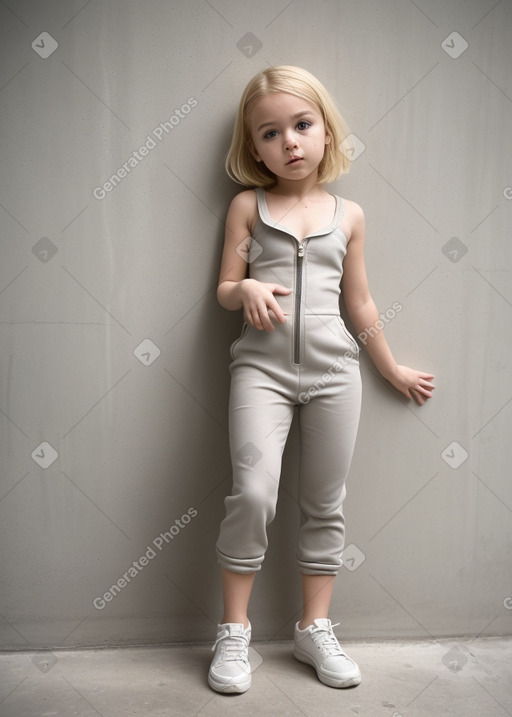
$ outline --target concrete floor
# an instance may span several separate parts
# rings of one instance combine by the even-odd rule
[[[295,660],[291,653],[291,643],[253,643],[250,649],[253,678],[252,688],[244,695],[219,695],[210,690],[205,679],[212,654],[210,646],[169,646],[110,649],[0,653],[0,717],[123,717],[144,715],[182,717],[278,716],[282,717],[358,715],[373,717],[504,717],[512,715],[512,642],[511,638],[459,639],[432,642],[343,643],[347,653],[359,663],[364,678],[360,686],[343,690],[329,688],[318,681],[312,668]]]

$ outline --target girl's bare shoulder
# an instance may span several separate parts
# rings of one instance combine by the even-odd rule
[[[230,205],[230,209],[233,208],[237,211],[249,211],[257,207],[257,195],[255,189],[247,189],[249,190],[244,190],[235,195],[231,201]]]
[[[345,209],[342,221],[342,226],[349,241],[354,236],[364,236],[365,224],[365,216],[362,207],[354,201],[345,198]]]
[[[345,214],[355,219],[364,219],[364,212],[362,208],[359,204],[354,201],[349,199],[345,199]]]
[[[234,220],[238,223],[242,223],[253,229],[257,221],[258,213],[257,195],[255,189],[248,189],[240,192],[232,198],[229,209],[228,219]]]

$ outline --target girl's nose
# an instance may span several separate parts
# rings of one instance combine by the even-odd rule
[[[284,142],[285,150],[288,151],[293,148],[297,148],[298,144],[297,138],[295,133],[291,131],[288,131],[285,136],[284,138]]]

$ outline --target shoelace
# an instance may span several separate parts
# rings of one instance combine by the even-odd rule
[[[237,661],[239,660],[247,662],[247,655],[244,654],[248,647],[248,642],[246,637],[242,635],[230,635],[227,631],[218,638],[212,648],[213,652],[219,643],[223,642],[221,647],[225,661]]]
[[[315,645],[323,651],[327,651],[331,655],[345,655],[336,637],[333,632],[333,628],[338,626],[341,623],[336,623],[329,628],[315,627],[311,630],[311,636]]]

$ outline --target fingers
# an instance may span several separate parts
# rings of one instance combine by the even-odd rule
[[[432,381],[435,375],[422,372],[405,367],[400,367],[401,379],[396,385],[407,398],[413,398],[416,403],[421,406],[425,404],[428,399],[432,397],[435,387]]]
[[[427,394],[431,396],[432,395],[432,391],[435,390],[435,386],[432,383],[420,380],[416,386],[414,386],[415,389],[427,395]]]
[[[428,380],[420,379],[418,383],[417,390],[421,392],[421,393],[429,398],[433,397],[432,396],[432,392],[436,389],[435,385]],[[428,378],[433,378],[432,376]]]
[[[269,312],[265,304],[263,307],[255,307],[245,312],[245,318],[247,322],[258,330],[265,330],[270,332],[274,330],[274,326],[269,315]]]
[[[276,319],[279,323],[285,323],[286,321],[286,316],[285,314],[277,302],[275,302],[275,307],[274,305],[271,309],[269,306],[269,314],[272,314]]]
[[[245,320],[254,327],[259,330],[273,331],[275,327],[273,322],[286,323],[286,316],[273,294],[281,294],[285,295],[290,293],[291,289],[278,284],[262,283],[258,283],[256,291],[252,290],[251,294],[244,303]]]
[[[421,406],[425,403],[426,399],[419,393],[414,389],[411,389],[411,394],[416,403]]]
[[[435,387],[431,382],[424,379],[420,379],[417,385],[409,389],[412,396],[416,403],[421,406],[425,404],[426,400],[432,397]],[[429,376],[429,378],[433,378],[433,376]]]
[[[289,294],[292,290],[279,284],[267,285],[272,294],[272,298],[268,300],[266,305],[270,319],[275,318],[280,323],[286,323],[286,316],[280,305],[273,297],[274,294],[285,295]],[[271,321],[271,328],[266,330],[273,330],[274,326]]]
[[[281,295],[285,295],[289,294],[292,290],[291,288],[288,288],[278,284],[273,284],[275,285],[270,284],[269,286],[268,284],[269,289],[275,294],[276,293]]]
[[[281,308],[275,300],[272,300],[267,303],[262,300],[245,310],[245,320],[259,330],[265,330],[269,332],[273,331],[275,327],[273,321],[274,320],[280,323],[286,323],[286,316]]]

